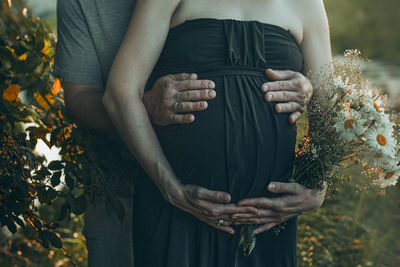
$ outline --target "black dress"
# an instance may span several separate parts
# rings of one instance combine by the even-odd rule
[[[226,19],[196,19],[187,21],[171,29],[164,48],[149,80],[146,88],[150,89],[156,79],[167,74],[184,72],[198,74],[200,79],[209,79],[215,82],[216,99],[209,101],[209,107],[204,111],[195,113],[196,121],[191,124],[154,127],[165,154],[178,177],[183,183],[200,185],[209,189],[224,191],[231,194],[233,204],[244,198],[261,196],[269,182],[273,180],[278,181],[289,167],[294,155],[296,127],[288,122],[288,114],[279,114],[274,111],[274,103],[267,103],[261,90],[262,83],[266,81],[265,68],[285,70],[301,71],[303,64],[302,54],[294,38],[289,31],[275,25],[251,21],[241,21]],[[167,203],[149,177],[139,168],[134,200],[133,238],[135,267],[239,267],[296,266],[297,218],[289,220],[284,229],[277,235],[271,230],[258,235],[256,247],[249,257],[243,256],[238,246],[238,232],[233,236],[211,227],[185,212]]]

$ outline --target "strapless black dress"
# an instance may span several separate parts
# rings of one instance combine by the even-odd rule
[[[269,183],[273,180],[278,181],[289,167],[294,156],[296,137],[296,126],[288,122],[288,114],[279,114],[274,111],[274,103],[266,103],[260,86],[266,81],[265,68],[271,69],[301,71],[303,66],[303,57],[296,41],[289,31],[275,25],[251,21],[241,21],[226,19],[196,19],[187,21],[171,29],[160,57],[146,86],[146,90],[152,87],[155,80],[163,75],[184,72],[198,74],[200,79],[209,79],[215,82],[216,99],[209,101],[208,109],[195,113],[196,121],[191,124],[154,127],[164,152],[178,177],[183,183],[199,185],[212,190],[224,191],[231,194],[233,204],[244,198],[261,196]],[[289,220],[284,229],[277,235],[271,230],[258,235],[256,247],[249,257],[243,256],[238,246],[238,229],[234,236],[213,228],[185,212],[180,210],[166,202],[157,188],[143,170],[139,167],[134,198],[133,238],[135,267],[241,267],[296,266],[297,218]]]

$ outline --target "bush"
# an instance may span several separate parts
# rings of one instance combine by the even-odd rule
[[[34,239],[47,249],[51,245],[57,248],[62,248],[61,233],[64,229],[59,229],[59,222],[84,213],[90,200],[94,204],[105,203],[108,213],[116,212],[121,219],[124,215],[123,206],[119,198],[131,193],[134,168],[130,157],[124,157],[118,149],[118,138],[98,133],[90,130],[78,129],[63,106],[63,98],[60,81],[52,77],[52,68],[54,57],[55,38],[51,33],[50,26],[36,18],[32,18],[25,8],[24,1],[15,1],[0,0],[0,121],[0,218],[1,226],[6,226],[12,233],[16,233],[18,227],[34,229]],[[56,146],[60,149],[60,159],[47,163],[45,157],[36,154],[35,149],[38,140],[45,142],[49,147]],[[50,219],[43,216],[40,207],[44,205],[55,205],[59,205],[58,214]]]

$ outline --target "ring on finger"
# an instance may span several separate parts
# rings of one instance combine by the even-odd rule
[[[224,222],[224,220],[222,219],[220,219],[217,224],[217,226],[222,226]]]
[[[181,111],[182,107],[181,103],[180,105],[181,102],[176,102],[175,105],[175,110],[177,111]]]

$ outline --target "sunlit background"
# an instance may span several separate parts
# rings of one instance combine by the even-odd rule
[[[349,185],[334,198],[329,198],[318,213],[307,216],[303,216],[299,223],[299,237],[298,260],[299,266],[400,266],[400,185],[389,189],[386,195],[382,196],[374,192],[357,190],[355,186]],[[365,61],[365,75],[386,93],[390,104],[394,110],[400,111],[400,32],[398,28],[400,24],[400,0],[324,0],[330,23],[332,47],[335,56],[341,56],[346,49],[359,49],[370,61]],[[29,237],[32,233],[21,231],[13,237],[4,227],[0,229],[0,266],[71,266],[71,259],[77,266],[87,266],[86,259],[87,255],[82,234],[82,216],[77,216],[62,226],[62,231],[68,254],[63,249],[43,249],[40,244]],[[29,0],[28,9],[33,15],[49,22],[56,32],[56,0]],[[57,157],[57,150],[51,150],[43,143],[39,143],[38,152],[46,155],[50,160]],[[46,207],[44,212],[50,214],[56,212],[53,208]]]

